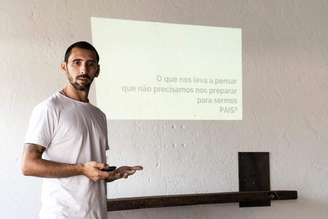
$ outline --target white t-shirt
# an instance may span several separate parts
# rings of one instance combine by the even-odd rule
[[[25,138],[24,143],[31,143],[41,145],[46,147],[43,158],[49,160],[58,162],[71,164],[84,163],[89,161],[106,162],[106,149],[108,149],[107,130],[107,123],[105,114],[99,109],[89,103],[82,102],[69,98],[58,92],[36,106],[33,111]],[[42,203],[40,214],[40,218],[45,219],[103,219],[107,218],[106,198],[106,186],[104,181],[93,182],[84,175],[62,178],[43,178],[41,201]]]

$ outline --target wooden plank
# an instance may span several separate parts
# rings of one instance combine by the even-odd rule
[[[229,203],[240,202],[255,201],[284,200],[297,199],[297,191],[254,191],[252,192],[233,192],[217,193],[195,194],[177,195],[159,196],[137,197],[131,198],[127,198],[109,199],[107,202],[107,207],[108,211],[131,210],[131,209],[152,208],[167,207],[180,206],[193,205],[206,204]]]

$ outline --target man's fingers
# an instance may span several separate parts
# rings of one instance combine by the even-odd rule
[[[143,170],[143,167],[141,166],[132,166],[131,168],[134,170]]]
[[[125,172],[129,175],[131,175],[135,173],[137,171],[135,170],[128,170]]]
[[[120,172],[115,171],[111,174],[113,174],[112,177],[116,179],[118,179],[122,177]]]
[[[102,163],[96,163],[95,166],[96,167],[100,169],[104,169],[106,166],[106,164]]]
[[[109,164],[105,163],[104,165],[106,166],[103,168],[108,168],[109,166]]]
[[[110,177],[115,180],[118,179],[123,178],[127,178],[131,175],[132,175],[137,172],[135,171],[143,170],[143,167],[138,165],[139,166],[122,166],[118,168],[112,172],[110,172]]]
[[[125,178],[127,178],[135,173],[137,171],[128,171],[124,173],[123,176]]]
[[[93,175],[88,178],[90,178],[94,181],[96,182],[97,181],[107,179],[109,177],[109,173],[104,171],[98,170],[95,171]]]

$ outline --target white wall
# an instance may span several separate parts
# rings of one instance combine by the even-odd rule
[[[261,219],[294,218],[301,219],[316,218],[327,218],[328,192],[326,188],[328,177],[328,153],[326,129],[328,122],[328,37],[327,20],[328,2],[324,0],[309,1],[305,0],[181,0],[177,1],[133,0],[108,1],[94,0],[58,0],[54,1],[30,0],[2,0],[0,6],[0,76],[1,82],[0,133],[1,137],[0,158],[0,218],[37,218],[40,202],[40,179],[21,176],[19,169],[19,160],[21,155],[23,138],[33,106],[63,86],[66,78],[58,70],[65,48],[74,41],[91,40],[90,17],[95,16],[190,24],[238,27],[243,29],[243,87],[244,110],[243,121],[204,122],[200,121],[132,122],[115,121],[110,124],[111,161],[116,164],[125,161],[142,163],[145,167],[145,172],[124,182],[112,184],[109,188],[111,197],[138,195],[168,194],[194,192],[218,192],[238,190],[237,151],[269,151],[271,155],[271,188],[276,189],[295,189],[299,191],[299,199],[295,201],[283,201],[273,202],[272,207],[239,209],[237,204],[209,205],[113,212],[108,214],[111,219],[138,218],[189,218]]]

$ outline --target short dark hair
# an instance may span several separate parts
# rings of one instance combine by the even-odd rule
[[[65,53],[64,61],[67,63],[70,55],[73,48],[77,48],[86,49],[91,51],[95,53],[96,57],[96,60],[98,64],[99,62],[99,55],[97,51],[94,46],[89,43],[90,42],[83,41],[79,41],[74,43],[68,47]]]

